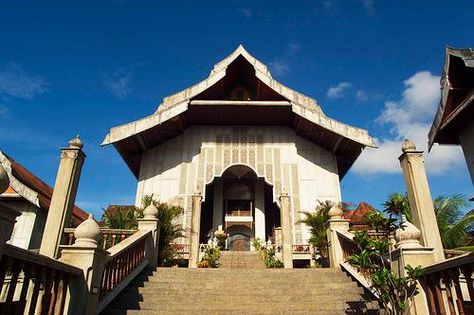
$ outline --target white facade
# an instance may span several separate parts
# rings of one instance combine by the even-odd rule
[[[297,244],[306,243],[309,236],[305,226],[296,222],[301,218],[301,211],[311,211],[315,209],[318,200],[341,201],[339,178],[337,171],[336,157],[329,151],[299,136],[289,127],[263,127],[191,126],[181,135],[171,139],[143,153],[142,158],[136,200],[136,205],[140,205],[143,196],[153,194],[155,199],[178,204],[184,208],[182,223],[185,228],[189,228],[191,215],[191,194],[197,190],[201,191],[205,202],[205,187],[232,165],[247,165],[261,178],[267,183],[273,186],[273,198],[276,203],[282,190],[286,190],[291,197],[291,205],[293,224],[293,243]],[[262,202],[258,202],[261,189],[257,185],[255,200],[257,204],[255,215],[256,223],[256,236],[264,235],[261,229],[261,222],[264,218],[264,209],[260,209]],[[214,198],[214,207],[222,207],[222,203]],[[221,209],[214,209],[215,213]]]

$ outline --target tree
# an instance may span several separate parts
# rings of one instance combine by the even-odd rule
[[[466,242],[466,236],[469,231],[473,229],[474,225],[474,210],[463,215],[463,210],[469,205],[464,196],[459,194],[451,196],[440,196],[435,199],[433,203],[436,218],[442,242],[445,249],[451,249],[464,246]],[[408,221],[413,222],[412,215],[407,195],[398,193],[392,193],[384,204],[386,212],[397,216],[405,214]]]
[[[318,205],[316,207],[314,212],[301,212],[306,217],[297,222],[306,224],[310,229],[311,236],[308,242],[313,245],[319,252],[323,259],[323,260],[328,258],[328,243],[326,229],[325,224],[330,218],[328,213],[334,204],[330,201],[323,201],[325,202],[318,201]]]
[[[173,262],[175,253],[171,244],[176,239],[184,236],[184,229],[178,224],[174,222],[182,213],[183,209],[180,207],[157,201],[153,199],[152,195],[147,195],[142,198],[142,210],[152,203],[157,207],[158,211],[157,217],[160,223],[159,247],[158,254],[158,265],[169,265]]]
[[[105,227],[111,229],[137,229],[138,226],[137,219],[142,217],[141,210],[133,206],[115,206],[106,210],[102,209],[104,213],[102,217]]]

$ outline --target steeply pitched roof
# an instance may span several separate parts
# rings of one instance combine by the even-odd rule
[[[186,127],[193,124],[207,125],[212,124],[257,125],[289,125],[299,134],[316,143],[332,151],[338,156],[339,175],[342,178],[365,146],[376,147],[375,143],[365,130],[347,125],[326,116],[314,99],[289,88],[273,79],[267,67],[250,54],[240,45],[235,51],[214,66],[209,76],[204,80],[184,90],[164,98],[155,113],[142,119],[123,125],[112,128],[103,141],[102,145],[113,144],[124,159],[134,174],[138,177],[141,160],[141,153],[168,139],[181,134]],[[229,69],[237,62],[244,62],[253,69],[246,74],[254,76],[254,80],[258,81],[258,86],[278,96],[278,100],[271,100],[265,99],[237,101],[233,100],[200,98],[206,91],[213,89],[218,90],[224,83],[224,78],[231,75]],[[264,110],[269,115],[264,115]]]
[[[474,50],[470,48],[461,49],[451,48],[447,47],[446,50],[445,62],[441,79],[441,98],[440,103],[428,136],[428,144],[430,150],[434,143],[445,144],[459,144],[459,140],[457,136],[457,131],[474,117]]]
[[[359,203],[359,204],[355,210],[346,212],[343,214],[343,218],[346,219],[351,220],[351,222],[367,222],[367,215],[376,211],[372,206],[364,202]]]
[[[5,193],[9,194],[16,193],[28,201],[42,209],[48,212],[53,192],[53,188],[52,188],[41,180],[36,176],[25,168],[20,164],[2,152],[0,150],[0,162],[4,167],[9,175],[10,183],[10,187]],[[75,205],[73,209],[73,220],[78,223],[82,222],[88,218],[88,214],[83,211],[82,209]]]

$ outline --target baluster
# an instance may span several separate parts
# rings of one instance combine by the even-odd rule
[[[434,291],[432,283],[431,278],[429,275],[423,277],[421,282],[423,286],[426,293],[427,300],[429,312],[430,315],[435,315],[436,313],[436,308],[435,304],[436,304],[433,291]]]
[[[463,266],[461,267],[461,271],[463,274],[466,280],[466,282],[468,289],[469,294],[471,303],[472,305],[474,302],[474,290],[472,276],[472,267],[469,265],[465,266]]]
[[[462,293],[460,286],[460,280],[459,278],[460,276],[458,268],[454,268],[456,269],[450,269],[449,272],[451,273],[451,277],[453,280],[453,285],[455,289],[457,299],[456,300],[457,307],[460,315],[464,315],[465,314],[464,305],[464,301]]]
[[[30,305],[29,310],[29,314],[35,314],[36,306],[40,289],[43,270],[42,266],[37,265],[35,266],[34,267],[34,278],[33,283],[34,281],[33,293],[32,293]]]
[[[53,283],[51,297],[48,311],[48,315],[50,315],[54,314],[54,312],[57,300],[59,283],[60,275],[60,271],[57,271],[53,270],[53,278],[52,276],[54,282]]]
[[[431,276],[434,281],[433,282],[434,295],[435,299],[435,304],[437,308],[437,313],[441,315],[447,314],[446,313],[446,309],[444,305],[444,302],[442,293],[440,285],[440,276],[437,272],[431,275]]]
[[[26,264],[23,269],[23,273],[24,277],[20,295],[18,307],[17,306],[16,313],[19,314],[23,314],[26,305],[27,299],[26,301],[29,286],[31,277],[31,266],[30,264]]]
[[[441,272],[441,278],[445,286],[446,290],[446,295],[450,314],[455,314],[454,297],[451,289],[452,285],[451,279],[448,271],[443,271],[445,272]]]
[[[23,263],[15,262],[12,267],[11,270],[11,274],[10,281],[5,303],[4,306],[5,313],[7,314],[12,312],[12,307],[13,299],[16,288],[16,287],[18,280],[19,274],[23,265]]]
[[[49,308],[51,297],[52,279],[54,275],[53,274],[54,270],[50,269],[46,269],[44,273],[43,274],[43,286],[44,286],[43,290],[43,294],[41,300],[41,314],[46,314]]]
[[[108,233],[104,233],[103,236],[102,242],[103,242],[102,247],[105,251],[107,248],[107,242],[109,234]]]
[[[114,234],[110,235],[112,236],[112,246],[111,244],[112,247],[115,246],[116,242],[116,235]]]
[[[66,298],[67,294],[67,290],[69,282],[69,274],[63,274],[59,287],[59,294],[58,298],[59,302],[59,306],[55,310],[55,315],[59,315],[63,314],[65,303]]]

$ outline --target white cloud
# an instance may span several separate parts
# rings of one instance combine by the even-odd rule
[[[369,96],[367,92],[364,90],[360,89],[356,91],[356,99],[361,102],[365,102],[369,100]]]
[[[415,142],[419,150],[425,151],[426,169],[430,174],[440,174],[462,163],[463,159],[460,147],[441,146],[435,145],[427,155],[427,135],[439,102],[440,93],[439,86],[439,77],[427,71],[420,71],[404,81],[405,88],[399,101],[387,101],[384,108],[375,121],[389,128],[389,135],[376,141],[380,146],[377,150],[365,149],[354,165],[354,172],[361,174],[392,173],[401,173],[398,157],[401,153],[401,147],[403,140],[407,138]]]
[[[326,94],[328,98],[342,98],[344,95],[345,91],[351,87],[352,85],[351,83],[347,82],[341,82],[336,85],[329,88]]]
[[[108,74],[104,74],[102,79],[103,83],[107,90],[113,94],[117,99],[122,100],[126,99],[129,95],[131,91],[131,85],[130,87],[132,72],[127,69],[122,67]]]
[[[12,63],[2,70],[0,70],[0,95],[16,97],[26,99],[31,99],[37,95],[47,92],[47,84],[41,76],[29,74],[16,64]]]
[[[274,60],[269,62],[269,66],[271,70],[271,72],[277,76],[283,76],[289,72],[290,68],[290,64],[293,57],[299,50],[301,46],[297,43],[288,43],[285,50],[284,50],[282,55],[278,58],[274,59]]]
[[[241,17],[247,18],[245,19],[250,19],[252,16],[252,11],[250,9],[246,8],[240,8],[239,7],[238,12]]]

